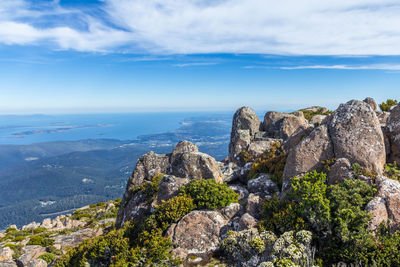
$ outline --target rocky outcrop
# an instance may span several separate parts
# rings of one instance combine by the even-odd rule
[[[335,163],[332,165],[330,170],[327,176],[327,183],[330,184],[335,184],[341,182],[345,179],[353,178],[353,175],[351,171],[351,165],[349,160],[345,158],[338,158],[340,159],[336,159]]]
[[[21,253],[22,255],[17,260],[25,266],[32,260],[36,259],[40,256],[46,252],[46,250],[44,247],[36,245],[29,245],[24,247],[21,249]]]
[[[347,158],[351,164],[355,163],[359,164],[368,171],[381,174],[386,160],[386,156],[383,135],[378,118],[370,105],[362,101],[352,100],[345,104],[341,104],[332,117],[329,124],[329,133],[332,141],[334,152],[336,158]]]
[[[387,121],[386,132],[390,149],[389,156],[389,161],[392,162],[397,161],[395,162],[400,163],[400,104],[396,106],[391,110],[390,115]]]
[[[366,209],[372,216],[372,219],[369,225],[369,230],[372,231],[376,231],[381,223],[386,223],[388,220],[388,215],[386,207],[386,200],[380,197],[376,197],[373,199],[367,204]]]
[[[321,166],[321,161],[328,160],[334,158],[333,147],[329,137],[327,125],[321,125],[313,130],[310,135],[305,138],[293,149],[289,152],[284,170],[283,179],[283,189],[286,189],[290,183],[290,178],[316,169]]]
[[[12,257],[14,253],[14,252],[11,248],[7,247],[0,247],[0,263],[7,260],[10,260],[14,259]]]
[[[56,236],[54,239],[54,243],[53,246],[57,249],[59,249],[63,251],[66,251],[66,249],[71,247],[75,247],[81,243],[85,240],[89,238],[95,237],[100,235],[104,232],[100,229],[97,229],[88,228],[80,230],[79,230],[70,234]]]
[[[206,259],[210,257],[213,252],[217,250],[219,246],[221,229],[227,224],[227,220],[217,211],[192,211],[192,212],[183,217],[177,224],[172,226],[167,232],[167,235],[171,237],[172,242],[175,247],[173,250],[175,256],[185,259],[191,256],[194,256]]]
[[[303,112],[295,112],[291,114],[272,111],[265,113],[264,120],[262,126],[264,131],[271,137],[285,140],[289,138],[297,129],[301,127],[306,128],[308,125],[308,121],[304,117]]]
[[[249,153],[252,158],[256,158],[260,156],[265,152],[270,150],[272,147],[278,143],[280,143],[280,140],[271,138],[266,138],[262,140],[255,140],[251,142],[247,148],[247,152]]]
[[[220,167],[216,160],[212,157],[204,153],[198,152],[193,152],[189,153],[181,153],[174,156],[167,173],[179,177],[193,179],[214,179],[220,183],[223,181],[223,175],[221,171]]]
[[[256,132],[260,131],[260,121],[258,117],[252,109],[247,107],[242,107],[236,111],[233,117],[231,136],[229,147],[229,161],[237,163],[240,163],[240,153],[245,150],[252,140]]]
[[[248,181],[247,187],[249,192],[253,193],[257,193],[263,196],[264,197],[271,197],[275,194],[279,194],[279,189],[277,185],[270,179],[270,175],[266,174],[260,174],[259,176],[254,179]]]
[[[368,97],[364,99],[363,102],[367,103],[372,109],[375,113],[376,112],[378,111],[378,107],[374,99],[370,97]]]
[[[161,174],[170,175],[160,182],[160,192],[157,197],[155,204],[174,196],[179,188],[187,183],[192,179],[214,179],[219,183],[223,182],[224,176],[221,170],[220,165],[214,158],[204,153],[199,152],[196,145],[187,141],[180,141],[174,148],[171,154],[157,154],[150,152],[142,156],[138,161],[133,173],[129,179],[118,213],[116,223],[117,227],[121,227],[127,221],[132,219],[139,220],[148,213],[152,209],[152,205],[141,192],[140,187],[143,183],[151,182],[154,175]]]

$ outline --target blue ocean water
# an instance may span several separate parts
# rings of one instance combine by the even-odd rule
[[[71,141],[85,139],[96,139],[103,138],[125,140],[132,140],[141,135],[161,133],[176,129],[180,127],[185,118],[202,116],[211,113],[193,112],[165,112],[161,113],[134,113],[112,114],[85,114],[63,115],[0,115],[0,144],[29,144],[41,142],[60,141]]]

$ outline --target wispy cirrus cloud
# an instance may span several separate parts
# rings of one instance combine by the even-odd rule
[[[207,66],[216,65],[219,63],[215,62],[191,62],[189,63],[184,63],[174,64],[171,66],[176,67],[188,67],[203,66]]]
[[[101,52],[142,52],[156,54],[240,53],[252,53],[290,55],[400,55],[400,2],[396,0],[338,0],[334,1],[304,0],[293,1],[287,0],[278,1],[270,0],[221,0],[217,1],[199,0],[106,0],[99,2],[95,12],[78,8],[64,7],[57,1],[51,2],[38,7],[36,3],[25,0],[0,0],[0,43],[8,45],[47,45],[60,49]]]
[[[294,66],[288,66],[278,67],[279,69],[288,70],[292,70],[311,69],[327,69],[348,70],[385,70],[396,71],[400,71],[400,64],[372,64],[370,65],[316,65]]]

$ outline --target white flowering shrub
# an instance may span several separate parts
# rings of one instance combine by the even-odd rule
[[[271,267],[275,266],[279,267],[284,266],[291,267],[304,266],[308,267],[313,266],[314,260],[314,254],[315,250],[311,247],[312,233],[304,230],[298,232],[290,231],[283,234],[278,238],[271,232],[264,231],[260,233],[254,228],[238,232],[232,231],[228,232],[227,236],[221,244],[221,250],[228,260],[237,266],[249,266]]]

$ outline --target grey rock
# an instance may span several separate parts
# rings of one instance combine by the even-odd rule
[[[291,114],[272,111],[265,113],[263,124],[262,126],[264,131],[271,137],[285,140],[291,136],[299,127],[307,127],[308,121],[304,117],[303,112],[296,112]]]
[[[369,106],[370,104],[370,106],[374,112],[377,112],[378,111],[378,107],[374,99],[370,97],[368,97],[364,99],[363,102],[367,103]]]
[[[319,125],[317,126],[324,124],[326,121],[327,115],[316,115],[314,116],[309,120],[310,124],[315,125]]]
[[[400,193],[395,193],[386,198],[386,201],[388,216],[390,220],[390,231],[393,233],[400,229]]]
[[[309,136],[314,129],[314,127],[309,125],[305,126],[306,127],[301,126],[286,140],[283,143],[283,149],[287,152],[288,152],[300,143],[305,137]]]
[[[265,197],[265,196],[269,196],[271,197],[275,194],[279,194],[279,189],[275,182],[272,181],[269,174],[259,174],[255,179],[249,180],[247,185],[249,192],[253,193],[257,193]]]
[[[0,262],[7,260],[11,260],[13,259],[12,256],[14,253],[14,252],[11,248],[7,247],[0,247]]]
[[[128,192],[130,194],[125,193],[123,201],[121,203],[116,220],[116,225],[118,228],[123,226],[125,222],[132,220],[141,220],[144,216],[148,215],[151,210],[151,204],[147,202],[145,197],[140,190],[136,193]],[[129,196],[125,198],[125,195]]]
[[[258,220],[256,219],[248,213],[246,213],[242,215],[239,221],[239,231],[251,228],[256,227],[258,223]]]
[[[22,263],[23,265],[27,265],[29,261],[36,259],[40,256],[46,252],[46,250],[44,247],[36,245],[30,245],[23,247],[21,250],[21,255],[18,259],[18,261]]]
[[[335,163],[331,166],[331,170],[329,172],[327,176],[327,180],[328,184],[334,184],[343,181],[343,179],[346,179],[353,178],[353,175],[351,171],[351,165],[349,160],[345,158],[340,158],[335,161]]]
[[[224,217],[225,219],[229,220],[231,219],[239,213],[240,213],[242,207],[241,206],[239,203],[231,203],[231,204],[221,209],[220,212]]]
[[[190,153],[184,153],[176,155],[171,163],[168,174],[174,175],[178,177],[193,179],[213,179],[220,183],[223,181],[223,175],[218,163],[214,158],[204,153],[198,152],[194,152]]]
[[[396,162],[400,164],[400,104],[398,105],[397,105],[391,110],[390,115],[387,121],[386,132],[387,136],[389,140],[390,146],[389,161],[392,162],[396,161]]]
[[[249,193],[249,192],[244,186],[236,184],[232,184],[234,185],[229,185],[229,188],[235,191],[239,196],[238,200],[241,200],[248,197]]]
[[[16,267],[18,266],[14,260],[9,259],[7,260],[1,261],[0,259],[0,267]]]
[[[369,228],[370,231],[374,231],[378,229],[379,225],[382,223],[386,223],[388,219],[388,213],[386,208],[386,204],[384,199],[380,197],[376,197],[373,199],[367,204],[366,209],[372,216],[372,220],[370,221]]]
[[[26,266],[29,267],[46,267],[48,266],[46,261],[43,260],[38,258],[39,259],[35,259],[28,262]]]
[[[355,100],[351,100],[345,104],[341,104],[333,115],[329,125],[329,132],[333,145],[336,158],[348,158],[351,164],[358,163],[367,170],[381,174],[386,162],[386,155],[383,135],[378,118],[370,105],[364,102]]]
[[[234,113],[232,125],[231,138],[229,148],[229,160],[233,162],[238,162],[238,156],[246,147],[249,143],[257,131],[258,132],[260,129],[260,121],[258,117],[252,109],[248,107],[243,107],[239,109]]]
[[[180,257],[185,259],[191,256],[196,256],[202,258],[208,258],[212,253],[218,249],[220,241],[220,233],[222,228],[227,225],[227,221],[218,211],[200,211],[193,211],[182,218],[172,229],[168,229],[167,234],[171,238],[174,248],[173,253],[176,257]]]
[[[275,145],[280,143],[279,139],[268,138],[268,139],[261,140],[257,141],[252,141],[249,145],[247,150],[252,158],[255,158],[260,156],[264,153],[268,151]]]
[[[387,123],[387,121],[390,115],[390,112],[383,112],[377,111],[376,114],[381,125],[385,126]]]
[[[256,194],[250,193],[247,199],[246,210],[247,213],[256,218],[259,218],[260,216],[260,209],[262,201],[262,200],[261,196]]]
[[[188,141],[184,140],[181,140],[174,148],[172,154],[173,155],[181,153],[188,153],[195,152],[199,152],[198,147],[194,144]]]
[[[232,162],[225,163],[225,164],[221,162],[220,164],[220,168],[222,172],[223,176],[223,182],[231,183],[238,179],[239,179],[240,175],[241,167]]]
[[[400,182],[388,178],[384,176],[377,176],[376,180],[377,184],[377,188],[378,190],[376,195],[385,199],[387,199],[390,195],[400,193]]]
[[[85,240],[89,238],[92,238],[100,235],[104,233],[103,232],[102,229],[99,229],[85,228],[69,234],[56,236],[54,238],[54,242],[53,246],[58,249],[65,251],[68,248],[77,246]]]
[[[316,169],[321,166],[321,161],[322,161],[334,158],[333,147],[328,134],[328,130],[326,125],[321,125],[313,130],[311,134],[307,137],[302,140],[296,147],[289,152],[286,162],[283,175],[283,183],[282,190],[286,190],[290,184],[290,178],[309,172]]]
[[[180,187],[184,186],[190,182],[190,179],[186,178],[181,178],[170,175],[165,175],[161,180],[159,184],[159,188],[156,199],[157,204],[161,204],[162,202],[167,200],[177,195]]]

